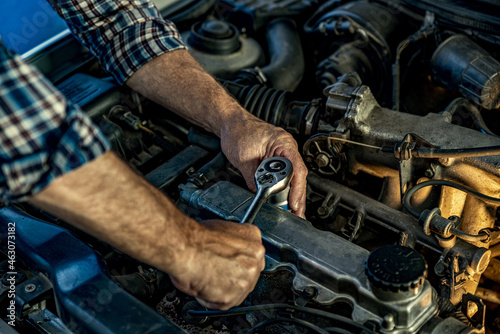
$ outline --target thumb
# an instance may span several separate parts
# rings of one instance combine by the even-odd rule
[[[254,175],[252,174],[246,173],[243,175],[248,188],[253,192],[255,193],[257,190],[256,184],[255,182]]]

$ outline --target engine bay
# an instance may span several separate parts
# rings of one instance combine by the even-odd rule
[[[0,326],[1,333],[358,333],[430,334],[500,333],[500,146],[500,33],[499,4],[492,0],[471,1],[429,0],[209,0],[176,2],[168,12],[194,57],[248,111],[267,122],[285,129],[295,137],[308,170],[306,221],[294,215],[281,203],[267,202],[253,222],[261,229],[266,253],[266,266],[255,289],[241,306],[225,311],[206,310],[195,299],[174,288],[167,274],[138,261],[53,216],[24,203],[1,208],[0,304],[8,311]],[[107,136],[113,148],[132,168],[172,199],[184,213],[197,220],[216,218],[240,222],[254,196],[247,188],[241,174],[223,156],[218,138],[127,88],[115,85],[94,60],[87,60],[74,71],[53,81],[66,97],[83,108]],[[15,224],[16,276],[11,280],[8,235]],[[9,310],[9,294],[15,290],[16,307]]]

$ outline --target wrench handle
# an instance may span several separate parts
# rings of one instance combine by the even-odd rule
[[[269,196],[265,197],[263,197],[263,192],[262,188],[259,188],[254,198],[247,209],[243,217],[240,222],[241,223],[246,223],[253,224],[254,221],[258,213],[263,205],[266,201]]]

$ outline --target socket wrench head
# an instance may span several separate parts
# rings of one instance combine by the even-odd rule
[[[291,163],[288,159],[279,157],[273,157],[264,160],[259,166],[255,174],[255,180],[257,187],[257,192],[240,222],[243,223],[253,223],[254,220],[262,206],[270,196],[286,189],[293,175],[293,168]]]
[[[264,190],[266,199],[271,195],[286,189],[293,175],[293,167],[291,163],[287,158],[277,157],[273,157],[264,160],[259,166],[255,174],[255,181],[259,192],[259,189]]]

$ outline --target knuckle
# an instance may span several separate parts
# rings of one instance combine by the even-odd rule
[[[264,258],[266,251],[265,247],[261,244],[261,246],[260,244],[257,250],[256,255],[259,260],[263,258]]]
[[[257,226],[250,224],[247,225],[249,229],[256,241],[258,240],[260,245],[261,235],[261,231]]]
[[[302,161],[301,164],[299,166],[299,172],[305,176],[307,176],[309,171],[308,170],[304,163]]]
[[[224,304],[220,306],[219,309],[223,311],[226,311],[230,309],[233,305],[231,304]]]
[[[244,291],[246,293],[251,287],[251,285],[249,281],[247,280],[240,280],[239,283],[239,287],[240,291]]]

